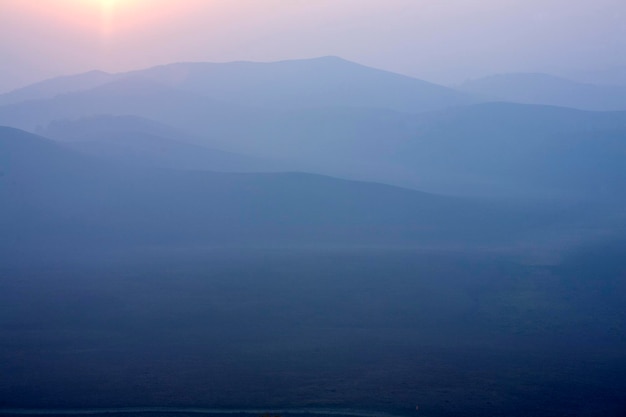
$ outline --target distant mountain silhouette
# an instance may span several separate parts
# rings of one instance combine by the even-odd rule
[[[174,89],[141,77],[130,77],[117,80],[90,90],[60,95],[50,99],[27,101],[10,105],[0,106],[0,125],[10,126],[31,131],[39,131],[55,120],[71,120],[101,114],[138,116],[155,120],[181,129],[199,133],[205,136],[216,130],[214,126],[238,124],[264,115],[262,111],[253,111],[243,106],[230,105],[201,95]]]
[[[85,152],[137,164],[176,168],[250,172],[285,169],[371,181],[447,194],[517,197],[543,196],[593,200],[618,196],[624,185],[623,151],[626,122],[625,112],[590,112],[552,106],[498,103],[459,105],[474,98],[429,83],[347,62],[338,58],[328,58],[270,63],[174,64],[117,75],[103,84],[45,99],[26,101],[0,106],[0,124],[49,135],[63,140],[82,140],[71,145]],[[539,90],[548,95],[569,89],[571,82],[550,77],[521,75],[519,81],[529,94]],[[538,88],[544,81],[565,90]],[[505,76],[503,85],[511,86],[515,77]],[[97,115],[109,114],[112,119],[97,121]],[[434,108],[439,110],[415,113],[417,109]],[[72,127],[62,120],[74,120]],[[584,94],[576,97],[587,100]],[[605,87],[582,86],[597,89]]]
[[[52,98],[59,95],[90,89],[114,80],[117,76],[100,71],[92,71],[75,75],[59,77],[46,80],[21,88],[2,94],[0,94],[0,105],[12,104],[24,101]]]
[[[268,63],[236,62],[222,64],[202,63],[181,63],[162,66],[127,74],[143,77],[178,89],[202,94],[215,99],[233,103],[265,107],[302,108],[336,106],[385,108],[399,111],[416,112],[472,103],[476,101],[472,96],[438,85],[406,76],[364,66],[335,57],[323,57],[312,59],[284,61]]]
[[[42,136],[62,141],[83,141],[95,137],[100,137],[109,133],[124,132],[134,132],[174,138],[182,142],[192,143],[196,140],[186,132],[156,121],[142,117],[130,115],[115,116],[108,114],[98,114],[72,120],[55,120],[47,126],[36,133]]]
[[[427,177],[434,183],[439,180],[455,188],[460,186],[477,192],[498,193],[511,196],[531,195],[538,192],[548,196],[567,196],[580,199],[613,198],[621,195],[620,190],[626,186],[626,167],[623,163],[626,153],[626,112],[588,112],[557,107],[494,103],[459,108],[415,116],[414,135],[408,140],[402,135],[389,134],[387,143],[376,151],[379,159],[416,174],[422,178]]]
[[[134,116],[122,116],[98,115],[71,121],[67,120],[56,121],[38,132],[42,135],[59,141],[65,146],[93,156],[124,162],[131,165],[145,165],[159,167],[193,170],[206,170],[228,172],[250,172],[283,171],[291,167],[287,163],[262,159],[233,153],[194,144],[200,140],[182,131],[151,120]]]
[[[496,75],[466,82],[458,87],[462,91],[483,96],[494,100],[530,104],[561,106],[587,110],[607,111],[616,110],[626,110],[626,86],[616,86],[598,85],[581,83],[546,74],[536,73],[513,73]]]
[[[215,145],[219,147],[237,144],[238,151],[254,155],[268,155],[292,160],[308,171],[364,180],[382,182],[441,193],[470,195],[522,197],[541,196],[593,199],[616,196],[626,184],[626,168],[622,162],[626,151],[626,112],[594,112],[555,107],[504,103],[490,103],[419,114],[410,114],[374,109],[343,108],[305,109],[296,110],[246,125],[249,131],[225,136],[229,139]]]
[[[367,67],[332,57],[304,60],[267,63],[238,62],[221,64],[201,63],[174,64],[121,74],[90,73],[77,76],[51,80],[14,92],[10,98],[0,98],[0,124],[33,130],[38,125],[44,126],[56,119],[78,118],[94,114],[130,114],[155,118],[166,117],[165,121],[177,124],[197,122],[198,118],[216,113],[216,118],[224,114],[223,108],[287,109],[331,106],[370,107],[412,112],[432,110],[476,102],[470,95],[441,86],[405,76]],[[35,103],[20,101],[18,97],[39,98]]]
[[[186,131],[197,132],[202,136],[207,136],[216,131],[215,126],[237,126],[250,120],[265,118],[265,112],[261,110],[222,102],[202,95],[173,88],[142,77],[130,77],[119,79],[89,90],[59,95],[53,98],[22,102],[0,107],[0,125],[10,126],[31,131],[39,131],[55,120],[77,119],[101,114],[138,116],[158,121]]]
[[[229,174],[137,168],[103,162],[66,150],[49,140],[11,128],[0,128],[0,201],[0,245],[6,248],[22,245],[96,245],[238,243],[312,242],[365,244],[370,243],[418,243],[450,241],[485,241],[509,238],[515,233],[527,233],[537,221],[536,213],[504,210],[486,205],[377,184],[341,180],[322,176],[295,173],[273,174]]]
[[[197,114],[185,111],[189,97],[163,94],[168,100],[156,101],[129,92],[126,100],[115,100],[119,105],[193,133],[184,135],[195,138],[197,144],[263,159],[286,161],[288,167],[302,171],[384,183],[449,194],[520,197],[545,196],[592,199],[616,195],[623,188],[624,169],[622,159],[626,126],[626,114],[622,112],[589,112],[557,107],[499,103],[468,106],[416,115],[377,109],[357,108],[327,108],[275,111],[251,110],[200,99],[194,104],[208,110]],[[165,156],[145,145],[156,142],[145,137],[134,144],[112,141],[102,143],[102,136],[90,151],[138,162],[143,158],[151,164],[195,169],[209,167],[217,161],[204,152],[195,154],[187,144],[172,145],[170,154]],[[265,170],[274,166],[235,164],[234,170]],[[94,100],[84,99],[64,109],[84,109]],[[166,139],[179,139],[160,135],[150,135]],[[220,170],[232,170],[226,165],[221,165]],[[25,108],[21,114],[32,114]],[[106,108],[114,110],[113,103]]]
[[[619,86],[626,87],[626,66],[616,66],[603,69],[582,71],[570,71],[565,74],[567,78],[580,82],[585,83],[600,85]]]
[[[233,152],[246,153],[253,146],[258,156],[281,157],[269,144],[282,140],[288,135],[303,131],[292,118],[294,111],[316,111],[324,106],[340,109],[356,108],[371,113],[378,110],[389,113],[384,107],[403,109],[409,111],[441,108],[473,101],[468,96],[443,87],[407,77],[365,67],[336,58],[315,59],[264,64],[246,63],[216,64],[177,64],[115,76],[114,80],[91,89],[61,95],[51,98],[0,106],[0,124],[41,133],[54,120],[77,119],[99,114],[132,115],[156,120],[210,141],[209,145]],[[303,150],[309,146],[303,142]],[[323,124],[314,128],[324,128]]]

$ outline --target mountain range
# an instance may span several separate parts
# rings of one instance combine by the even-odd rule
[[[64,146],[103,159],[111,159],[131,165],[144,165],[157,167],[228,172],[251,172],[282,171],[290,169],[288,162],[258,158],[217,149],[197,144],[200,140],[185,132],[151,120],[135,116],[94,115],[76,120],[61,120],[53,122],[44,129],[40,129],[37,133],[57,141]]]
[[[465,84],[466,94],[404,76],[366,67],[333,57],[271,63],[238,62],[222,64],[202,63],[174,64],[121,74],[94,72],[44,82],[0,97],[0,102],[17,101],[0,107],[0,123],[64,141],[65,145],[89,154],[135,164],[219,171],[260,172],[294,170],[383,183],[440,193],[488,196],[563,196],[577,198],[592,196],[615,196],[621,188],[624,176],[621,161],[626,115],[622,112],[593,112],[542,105],[577,98],[581,107],[593,107],[587,90],[606,91],[611,87],[582,84],[540,74],[502,75]],[[533,101],[533,105],[506,103],[479,103],[489,95],[514,101]]]
[[[501,74],[468,81],[457,87],[460,90],[471,94],[483,96],[487,99],[528,104],[550,105],[588,110],[605,111],[626,110],[626,86],[620,85],[601,85],[577,82],[564,78],[542,73],[513,73],[511,74]]]
[[[541,217],[530,212],[508,211],[495,206],[452,197],[445,197],[379,184],[349,181],[305,173],[236,174],[173,170],[129,166],[95,159],[64,148],[50,140],[11,128],[0,128],[0,172],[0,198],[4,203],[0,209],[0,226],[3,246],[42,245],[60,246],[88,242],[92,244],[202,244],[295,242],[376,243],[422,243],[502,239],[514,231],[528,231],[518,225],[538,222]]]
[[[91,100],[102,100],[123,92],[134,95],[141,94],[155,94],[175,91],[179,94],[172,97],[203,97],[219,103],[248,107],[290,108],[335,107],[379,107],[401,111],[418,112],[477,102],[472,96],[449,88],[406,76],[367,67],[334,57],[325,57],[314,59],[267,63],[237,62],[220,64],[208,63],[179,63],[125,73],[113,74],[93,72],[46,81],[15,91],[0,96],[0,104],[7,105],[42,99],[41,109],[54,105],[54,99],[59,100],[68,106]],[[42,115],[33,115],[31,120],[41,122]],[[77,116],[66,109],[68,116]]]
[[[121,74],[94,72],[50,80],[0,97],[0,169],[2,245],[60,244],[59,237],[71,241],[180,244],[239,242],[326,242],[418,244],[509,241],[538,234],[579,230],[581,235],[622,230],[623,189],[626,185],[626,111],[593,111],[542,104],[567,91],[585,107],[582,87],[602,91],[609,87],[583,85],[546,76],[504,76],[466,84],[460,91],[330,57],[316,59],[273,63],[175,64]],[[488,101],[488,95],[532,104]]]

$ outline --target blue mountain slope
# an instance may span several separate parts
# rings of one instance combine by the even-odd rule
[[[210,146],[210,140],[203,140],[178,129],[144,118],[133,116],[96,115],[75,120],[63,120],[55,121],[37,133],[56,140],[64,146],[97,157],[119,161],[132,165],[193,170],[205,170],[227,172],[271,172],[287,170],[290,166],[285,162],[259,158],[220,150]]]
[[[293,173],[275,174],[227,174],[136,168],[94,160],[66,150],[43,138],[10,128],[1,128],[0,133],[0,170],[3,174],[0,178],[0,222],[2,246],[45,244],[57,245],[96,244],[130,245],[135,244],[202,244],[290,242],[296,244],[319,242],[362,244],[417,244],[431,242],[464,242],[509,239],[515,233],[525,233],[542,218],[532,211],[506,211],[501,208],[377,184],[341,180],[317,175]]]
[[[266,63],[241,62],[223,63],[178,63],[125,73],[111,74],[93,72],[49,80],[0,96],[0,123],[23,127],[47,123],[55,119],[107,113],[106,108],[113,97],[150,97],[150,101],[167,100],[161,95],[168,91],[175,103],[186,91],[188,99],[199,96],[218,102],[247,107],[278,108],[309,108],[329,106],[349,106],[379,108],[413,112],[439,109],[478,102],[472,95],[410,77],[368,67],[333,57]],[[11,123],[11,118],[2,118],[3,113],[15,115],[15,111],[23,116]],[[29,109],[31,119],[27,125],[22,109]],[[81,103],[86,109],[63,109],[77,103]],[[122,101],[117,105],[128,110],[129,104]],[[192,99],[184,109],[189,111],[194,103]],[[127,114],[146,115],[127,111]]]
[[[535,73],[518,73],[514,74],[501,74],[469,81],[459,86],[459,90],[497,100],[529,104],[550,105],[600,111],[626,110],[626,87],[622,86],[598,85],[577,82],[547,74]]]
[[[48,79],[25,87],[14,90],[0,95],[0,105],[12,104],[26,101],[51,98],[56,96],[73,92],[88,90],[112,81],[117,77],[115,75],[106,73],[101,71],[91,71],[85,73]]]
[[[300,108],[339,106],[384,108],[400,111],[416,112],[472,103],[477,101],[472,95],[410,77],[364,66],[335,57],[320,58],[267,63],[237,62],[222,64],[200,63],[183,63],[167,65],[131,73],[157,82],[188,91],[199,92],[213,98],[234,103],[265,107]]]

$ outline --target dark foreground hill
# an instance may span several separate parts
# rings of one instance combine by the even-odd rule
[[[3,247],[37,244],[73,245],[79,242],[86,244],[145,244],[304,243],[413,244],[439,242],[468,243],[510,239],[543,226],[545,218],[532,211],[510,210],[378,184],[348,181],[322,176],[297,173],[265,174],[234,174],[137,168],[103,162],[73,153],[46,139],[10,128],[1,128],[0,133],[0,199],[3,203],[0,209],[0,224]]]
[[[10,416],[7,408],[44,409],[51,415],[68,415],[71,408],[120,417],[191,416],[209,408],[262,410],[247,416],[260,417],[264,411],[299,408],[318,409],[327,417],[334,408],[369,410],[366,416],[501,416],[522,417],[585,416],[590,417],[623,416],[626,385],[626,347],[624,306],[624,245],[580,250],[557,265],[529,265],[484,253],[372,248],[245,249],[137,250],[70,264],[32,261],[15,266],[0,261],[0,415]],[[161,413],[109,414],[123,407],[146,411],[146,407],[173,407],[190,414],[160,408]],[[279,413],[286,417],[305,417],[300,415]]]
[[[414,416],[416,404],[425,415],[454,416],[464,415],[553,416],[558,415],[623,416],[625,387],[624,244],[620,242],[552,254],[541,246],[541,238],[583,238],[595,222],[572,211],[507,209],[388,186],[305,174],[226,174],[131,167],[79,155],[47,139],[10,128],[0,128],[0,414],[9,416],[15,407],[61,415],[71,408],[93,413],[119,410],[123,407],[171,407],[192,413],[210,407],[231,409],[347,408]],[[523,244],[540,255],[527,257]]]

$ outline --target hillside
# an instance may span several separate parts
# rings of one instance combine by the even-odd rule
[[[238,62],[220,64],[210,63],[179,63],[120,74],[90,73],[50,80],[22,89],[0,97],[0,124],[32,130],[39,126],[44,126],[56,119],[78,118],[95,114],[129,114],[161,120],[177,126],[190,125],[195,128],[204,116],[210,120],[220,120],[220,116],[238,117],[240,113],[250,113],[255,117],[258,110],[326,107],[349,107],[386,108],[399,111],[415,112],[433,110],[477,102],[471,95],[413,78],[356,64],[334,57],[312,59],[266,63]]]
[[[406,76],[364,66],[336,57],[322,57],[311,59],[283,61],[269,63],[237,62],[220,64],[204,63],[179,63],[152,68],[127,74],[144,78],[175,88],[202,94],[212,98],[228,102],[263,107],[295,108],[336,107],[362,107],[385,108],[399,111],[416,112],[436,109],[476,102],[472,95],[459,92],[449,88]]]
[[[626,110],[626,87],[622,86],[600,85],[576,82],[568,79],[540,73],[516,73],[512,74],[501,74],[469,81],[457,87],[461,91],[482,96],[488,99],[519,103],[568,107],[585,110],[604,111]]]
[[[486,241],[510,238],[512,233],[528,233],[528,227],[538,221],[537,212],[506,212],[500,208],[383,185],[341,180],[317,175],[294,173],[272,174],[224,174],[136,168],[97,161],[68,151],[46,139],[10,128],[1,128],[0,142],[3,158],[0,162],[0,200],[7,202],[0,209],[2,245],[32,244],[75,245],[79,243],[95,245],[247,243],[266,244],[279,242],[306,243],[320,242],[372,244],[381,243],[426,243],[452,241]]]
[[[135,166],[149,166],[190,170],[202,170],[226,172],[248,172],[283,171],[291,166],[286,162],[260,158],[224,151],[210,147],[210,143],[197,144],[204,141],[183,131],[145,118],[130,116],[97,115],[74,120],[61,120],[52,122],[45,129],[41,129],[36,133],[57,141],[64,146],[92,156],[121,162]]]
[[[115,79],[115,76],[101,71],[91,71],[85,73],[54,78],[35,83],[31,85],[8,92],[0,95],[0,105],[12,104],[26,101],[52,98],[59,95],[91,89],[111,81]]]

